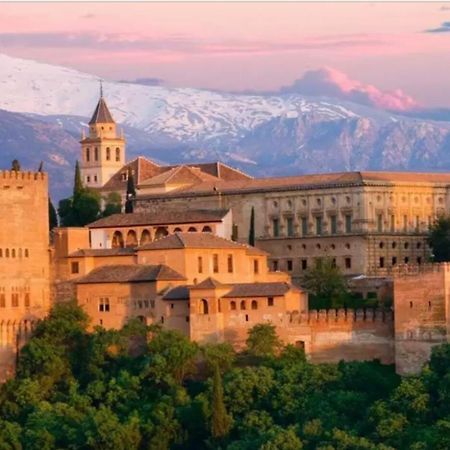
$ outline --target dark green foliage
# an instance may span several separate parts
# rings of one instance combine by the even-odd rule
[[[76,161],[74,177],[73,198],[75,199],[84,192],[84,189],[83,184],[81,178],[81,174],[78,160]]]
[[[49,229],[50,231],[54,228],[58,226],[58,217],[56,211],[50,198],[49,198],[48,202],[49,218]]]
[[[102,217],[106,217],[111,215],[114,214],[121,213],[122,207],[120,194],[116,192],[112,192],[106,197],[104,210],[102,212]]]
[[[16,159],[15,158],[12,162],[11,166],[11,170],[17,172],[21,170],[21,166],[19,161]]]
[[[433,261],[438,262],[450,262],[450,215],[441,215],[431,226],[429,230],[428,239],[428,243],[432,250],[433,257]]]
[[[256,356],[246,353],[237,355],[225,344],[212,344],[200,348],[181,334],[154,326],[148,327],[136,320],[130,322],[121,330],[94,329],[90,334],[85,330],[89,322],[85,313],[73,303],[54,306],[49,317],[38,324],[30,341],[19,353],[17,376],[0,387],[0,450],[56,449],[191,450],[223,449],[233,450],[447,450],[450,446],[450,344],[434,347],[430,361],[419,376],[400,379],[391,368],[374,361],[314,365],[308,362],[302,349],[291,346],[281,348],[273,329],[265,325],[251,329],[250,347]],[[194,372],[198,363],[202,373]]]
[[[256,245],[255,244],[255,213],[254,208],[252,205],[250,220],[249,235],[248,244],[252,246]]]
[[[131,169],[128,170],[127,185],[126,199],[125,206],[125,213],[132,213],[133,211],[133,200],[136,196],[136,192],[135,188],[134,177]]]

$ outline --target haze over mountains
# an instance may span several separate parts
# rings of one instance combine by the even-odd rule
[[[314,80],[310,74],[277,93],[237,94],[186,88],[170,88],[151,83],[131,82],[104,82],[105,97],[116,121],[123,125],[128,142],[128,159],[140,154],[164,163],[220,160],[255,175],[278,175],[349,170],[402,170],[435,171],[450,170],[450,115],[448,110],[419,110],[414,101],[399,91],[386,94],[373,87],[357,84],[343,75],[322,70]],[[71,186],[74,162],[79,156],[79,137],[95,107],[99,93],[99,77],[66,68],[0,55],[0,122],[1,168],[8,168],[12,159],[18,158],[24,167],[37,167],[41,159],[51,176],[53,195],[58,198],[67,194]],[[383,107],[394,109],[398,112],[386,111]]]

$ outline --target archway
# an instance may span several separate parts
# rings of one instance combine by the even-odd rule
[[[135,231],[133,230],[129,230],[127,234],[126,243],[126,247],[136,247],[138,244],[137,236]]]
[[[257,308],[257,302],[256,300],[252,300],[251,304],[251,308],[252,310],[256,310]]]
[[[189,227],[188,232],[197,232],[197,229],[194,227]]]
[[[211,227],[208,226],[204,226],[202,230],[202,232],[205,232],[212,233],[212,231]]]
[[[174,231],[174,233],[178,232],[182,232],[182,229],[180,227],[176,227],[173,231]]]
[[[203,314],[207,315],[209,312],[209,308],[208,301],[206,299],[202,299],[201,302],[201,314]]]
[[[159,239],[168,235],[168,232],[166,227],[158,227],[156,230],[155,235],[155,239]]]
[[[150,242],[151,241],[151,237],[150,232],[146,229],[145,228],[142,232],[140,240],[140,245],[143,245]]]
[[[122,233],[119,231],[115,231],[113,235],[112,242],[112,247],[115,248],[123,248],[124,246],[124,241]]]

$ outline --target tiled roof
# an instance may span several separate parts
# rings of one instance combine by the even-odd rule
[[[213,249],[244,249],[251,252],[254,254],[267,255],[267,253],[261,250],[242,244],[219,237],[210,233],[185,233],[177,232],[142,246],[137,250],[178,249],[184,248]]]
[[[166,292],[163,297],[164,300],[189,300],[190,298],[190,294],[189,287],[191,286],[184,285],[182,286],[178,286],[171,289]]]
[[[93,115],[89,123],[91,125],[97,123],[115,123],[103,97],[101,97],[97,105]]]
[[[213,289],[217,288],[224,287],[224,285],[218,281],[213,278],[209,277],[207,278],[201,282],[193,286],[192,288],[199,289]]]
[[[339,173],[331,173],[269,178],[260,178],[228,181],[223,179],[216,182],[205,182],[175,190],[164,194],[164,197],[190,197],[194,195],[218,195],[218,193],[229,194],[238,194],[242,193],[272,191],[299,190],[353,186],[361,186],[375,182],[394,183],[415,183],[419,182],[450,184],[450,173],[427,173],[405,172],[341,172]],[[142,198],[159,198],[162,194],[149,194],[140,196]]]
[[[224,295],[225,298],[252,297],[282,296],[287,292],[292,289],[296,289],[287,283],[281,282],[270,282],[268,283],[253,283],[233,284],[231,291]]]
[[[144,180],[139,183],[140,187],[158,186],[168,184],[194,184],[204,182],[214,182],[220,180],[217,177],[201,171],[201,168],[182,165],[170,169],[148,179]]]
[[[236,180],[251,179],[251,176],[239,170],[221,162],[217,161],[209,163],[186,164],[186,166],[199,168],[203,172],[223,180]],[[168,170],[169,170],[175,167],[180,167],[177,165],[172,166],[167,166],[163,167]]]
[[[229,211],[224,209],[220,210],[163,210],[156,213],[152,212],[133,213],[127,214],[118,213],[98,220],[88,225],[89,228],[96,228],[119,227],[155,225],[178,224],[203,223],[220,222]]]
[[[99,257],[104,256],[127,256],[132,255],[136,252],[134,248],[112,248],[108,249],[81,249],[74,252],[68,255],[70,257],[99,256]]]
[[[112,265],[108,266],[104,266],[94,269],[87,275],[77,280],[77,284],[106,283],[125,283],[144,282],[160,280],[184,280],[184,277],[169,267],[164,265]]]

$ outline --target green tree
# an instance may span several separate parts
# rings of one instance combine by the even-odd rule
[[[306,270],[302,278],[302,286],[310,293],[311,297],[310,306],[314,307],[314,303],[322,308],[333,308],[343,306],[346,300],[349,296],[349,292],[344,278],[339,268],[336,266],[331,258],[320,258],[316,260],[314,266]]]
[[[214,438],[223,438],[228,434],[231,427],[231,417],[227,413],[223,397],[223,392],[222,381],[219,367],[216,364],[214,371],[211,408],[212,412],[211,423],[211,433]]]
[[[74,177],[73,195],[73,199],[75,199],[83,193],[84,191],[79,164],[78,160],[76,161]]]
[[[225,342],[223,343],[211,344],[207,344],[201,347],[201,351],[207,367],[209,373],[213,374],[216,366],[218,366],[221,373],[222,373],[230,369],[232,366],[236,356],[235,352],[231,344]]]
[[[249,245],[254,246],[255,244],[255,214],[254,207],[252,206],[250,219],[249,236],[249,237],[248,241]]]
[[[50,198],[50,196],[48,201],[49,219],[49,227],[50,231],[54,228],[58,226],[58,219],[56,211]]]
[[[429,230],[428,237],[428,243],[432,250],[433,257],[433,261],[438,262],[446,262],[450,261],[450,214],[448,215],[443,215],[439,216],[435,222],[431,226]]]
[[[12,162],[11,169],[12,171],[16,171],[17,172],[21,170],[21,166],[19,160],[15,159]]]
[[[254,326],[249,330],[246,342],[248,352],[254,356],[261,357],[273,356],[281,348],[281,343],[277,335],[275,326],[268,323],[258,324]]]
[[[134,177],[131,168],[128,169],[127,186],[126,198],[125,209],[125,213],[132,213],[133,211],[133,200],[136,196],[136,192],[135,188]]]
[[[120,194],[116,192],[112,192],[107,195],[107,196],[105,200],[105,206],[103,211],[102,212],[102,217],[107,217],[113,214],[116,214],[121,213],[122,207]]]

